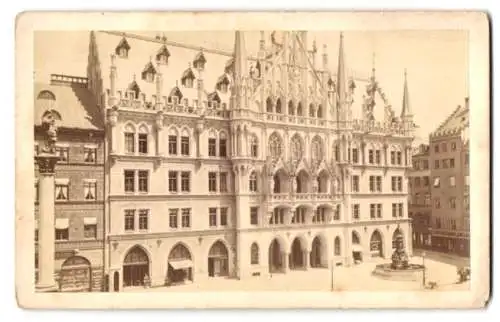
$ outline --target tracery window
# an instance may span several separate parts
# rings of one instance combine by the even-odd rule
[[[301,159],[303,154],[303,150],[302,143],[300,138],[297,134],[295,135],[294,135],[291,141],[291,152],[292,160],[297,161]]]
[[[277,133],[274,133],[270,136],[269,141],[269,152],[271,156],[274,160],[278,159],[281,156],[282,152],[282,143],[281,139],[278,135]]]
[[[314,137],[311,144],[312,154],[312,160],[317,161],[321,161],[323,158],[323,150],[321,140],[317,135],[316,137]]]

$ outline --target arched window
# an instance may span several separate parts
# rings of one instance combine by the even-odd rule
[[[303,153],[303,148],[302,141],[299,135],[297,134],[296,134],[292,137],[291,144],[291,150],[292,160],[296,161],[302,159]]]
[[[340,237],[337,236],[335,239],[334,244],[334,255],[336,256],[340,256],[341,254],[341,250]]]
[[[280,114],[282,113],[281,106],[281,100],[279,97],[276,103],[276,113],[280,113]]]
[[[289,115],[293,115],[295,114],[295,110],[294,105],[292,100],[290,100],[288,104],[288,113]]]
[[[303,116],[302,105],[302,104],[300,101],[297,106],[297,113],[295,113],[299,116]]]
[[[269,96],[266,101],[266,112],[271,113],[273,112],[273,103],[271,98]]]
[[[322,109],[323,109],[321,104],[319,104],[317,110],[317,116],[318,118],[322,118],[323,117],[323,113]]]
[[[37,99],[43,99],[52,100],[56,100],[55,96],[52,92],[47,90],[43,90],[38,94]]]
[[[309,107],[309,116],[313,118],[316,116],[316,112],[315,109],[314,104],[311,103]]]
[[[357,232],[353,231],[352,234],[352,244],[360,244],[360,243],[359,234],[358,236]]]
[[[253,158],[257,158],[258,156],[258,140],[256,136],[254,134],[251,139],[251,155]]]
[[[128,153],[134,153],[135,151],[135,129],[132,125],[128,124],[125,127],[124,133],[125,143],[125,152]]]
[[[323,160],[323,147],[321,138],[319,136],[315,136],[312,141],[311,144],[311,150],[312,160],[315,161],[319,161]]]
[[[338,144],[334,144],[334,160],[337,162],[341,161],[340,160],[340,148]]]
[[[139,128],[138,141],[138,147],[139,153],[143,154],[147,154],[148,152],[148,130],[146,126],[145,125],[141,125]]]
[[[249,178],[249,188],[251,192],[256,192],[258,191],[257,182],[257,176],[255,172],[252,172]]]
[[[271,156],[274,160],[278,159],[281,156],[282,152],[282,142],[280,136],[276,133],[274,133],[270,136],[269,141],[269,152]]]
[[[259,263],[259,248],[257,244],[255,243],[254,242],[251,246],[251,265],[258,265]]]

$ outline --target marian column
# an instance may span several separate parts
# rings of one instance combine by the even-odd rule
[[[55,170],[55,166],[59,158],[55,149],[55,143],[57,140],[57,130],[55,124],[55,120],[52,114],[48,114],[43,121],[43,127],[46,131],[47,137],[46,145],[40,154],[35,158],[39,168],[39,228],[38,251],[39,271],[38,280],[36,286],[37,291],[47,292],[58,290],[54,278],[55,252],[55,209],[54,205],[55,191],[54,174]]]

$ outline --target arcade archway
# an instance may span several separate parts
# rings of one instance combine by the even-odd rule
[[[304,240],[298,237],[296,237],[293,241],[292,243],[290,257],[290,269],[303,269],[307,268],[307,253],[306,244]]]
[[[284,245],[277,239],[279,238],[274,238],[271,243],[269,247],[269,252],[268,256],[269,264],[269,273],[279,273],[284,272],[286,263],[285,252]]]
[[[383,249],[383,241],[381,233],[377,230],[375,230],[372,234],[370,240],[370,250],[372,257],[382,257],[384,256]]]
[[[168,259],[167,282],[168,285],[182,284],[189,281],[193,281],[193,265],[192,256],[190,252],[186,246],[180,243],[173,247],[169,254]]]
[[[224,243],[220,241],[217,241],[211,246],[208,257],[208,273],[210,277],[225,277],[229,275],[229,265],[228,261],[229,257],[228,250]]]
[[[130,249],[125,257],[123,264],[123,287],[138,286],[144,286],[146,279],[149,279],[149,270],[150,262],[149,258],[147,254],[141,246],[135,246]]]
[[[80,256],[71,256],[62,264],[60,274],[60,292],[90,292],[92,284],[92,274],[91,265],[89,261],[85,258]]]

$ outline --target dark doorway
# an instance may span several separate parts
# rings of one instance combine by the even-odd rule
[[[124,287],[137,286],[144,286],[147,279],[149,279],[149,260],[148,256],[142,248],[138,246],[135,246],[128,252],[125,258],[123,265],[123,283]]]
[[[119,278],[119,272],[115,271],[113,275],[113,288],[114,292],[119,292],[119,283],[120,285]]]
[[[295,238],[292,244],[292,247],[290,257],[290,269],[301,269],[305,268],[305,253],[306,253],[301,244],[301,242],[299,238]]]
[[[212,246],[209,252],[208,261],[208,272],[210,277],[224,277],[229,275],[228,255],[228,251],[225,245],[220,241],[216,241]]]
[[[193,265],[191,254],[187,248],[187,247],[182,244],[177,244],[170,252],[168,260],[167,285],[183,284],[184,283],[193,280],[193,275],[192,271]]]

